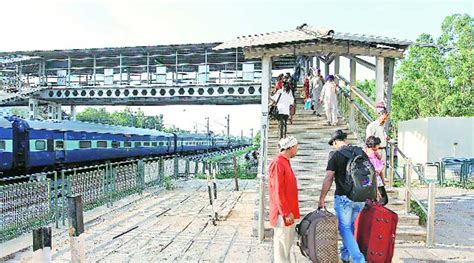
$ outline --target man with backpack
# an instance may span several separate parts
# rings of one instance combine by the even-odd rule
[[[339,254],[343,262],[349,262],[350,258],[354,263],[365,262],[364,256],[361,252],[354,236],[354,221],[365,205],[364,201],[375,197],[376,191],[376,185],[374,184],[375,174],[366,154],[360,147],[350,145],[346,142],[347,134],[340,130],[336,130],[332,135],[328,143],[337,149],[330,153],[328,163],[326,169],[327,173],[323,183],[319,200],[318,207],[321,208],[325,207],[325,198],[335,179],[336,186],[334,206],[338,220],[338,227],[343,243]]]
[[[273,238],[274,248],[274,262],[290,262],[290,252],[295,236],[295,221],[299,219],[300,215],[298,201],[298,196],[297,181],[290,164],[290,159],[297,155],[298,147],[298,143],[295,137],[290,136],[280,140],[279,145],[281,153],[274,158],[269,165],[268,170],[268,174],[269,178],[268,182],[269,198],[269,215],[270,223],[274,228],[274,234]]]

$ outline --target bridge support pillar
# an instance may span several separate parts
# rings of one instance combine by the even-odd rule
[[[268,128],[268,107],[269,93],[271,84],[272,70],[272,58],[269,56],[264,56],[262,59],[262,93],[261,100],[261,139],[260,154],[259,177],[259,201],[258,224],[258,239],[262,241],[264,238],[264,226],[265,194],[266,164],[267,160]]]
[[[48,119],[61,120],[62,118],[62,112],[61,105],[59,104],[54,103],[50,103],[49,105],[48,103],[47,109],[48,115]]]
[[[76,121],[76,107],[75,105],[71,105],[70,108],[70,120]]]
[[[38,101],[39,100],[30,98],[29,101],[29,119],[33,120],[38,118]]]

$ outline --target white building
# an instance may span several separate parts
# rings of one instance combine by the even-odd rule
[[[442,157],[474,157],[474,117],[430,117],[400,122],[398,129],[398,146],[407,156],[412,159],[414,163],[422,163],[439,161]]]

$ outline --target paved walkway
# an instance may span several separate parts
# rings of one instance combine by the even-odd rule
[[[272,244],[270,239],[260,243],[252,235],[252,231],[257,194],[255,180],[240,180],[241,191],[237,192],[233,191],[233,180],[218,180],[218,197],[217,208],[220,220],[214,227],[209,219],[212,211],[209,202],[206,181],[193,181],[179,182],[174,192],[155,188],[149,189],[142,195],[133,195],[123,200],[116,202],[113,208],[101,207],[85,213],[86,245],[87,249],[86,262],[258,262],[272,262]],[[474,247],[472,243],[473,236],[459,235],[458,240],[468,242],[461,245],[445,245],[432,249],[426,249],[422,243],[399,243],[396,247],[396,257],[392,262],[474,262]],[[8,262],[31,262],[31,235],[26,235],[17,239],[2,244],[2,255],[15,248],[25,250],[8,258]],[[66,262],[70,261],[69,241],[66,229],[53,229],[53,261],[58,262]],[[462,216],[465,222],[472,222],[472,199],[464,198],[461,200],[470,200],[470,206],[460,203],[468,212]],[[310,262],[301,256],[299,251],[295,245],[292,252],[292,262]],[[438,201],[439,219],[445,215]],[[472,229],[465,226],[464,230],[469,234]],[[450,225],[446,229],[454,229],[457,225]],[[446,201],[446,195],[439,200]],[[454,210],[448,210],[450,214],[454,214]]]

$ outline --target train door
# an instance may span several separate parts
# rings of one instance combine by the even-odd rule
[[[53,139],[54,147],[52,147],[55,153],[56,162],[60,162],[60,163],[64,162],[66,155],[65,143],[66,133],[62,132],[54,132]],[[48,149],[49,147],[49,139],[48,141]]]
[[[29,142],[29,127],[27,122],[20,119],[15,119],[13,122],[13,154],[14,152],[13,161],[13,167],[20,169],[25,169],[29,166],[28,162]]]

